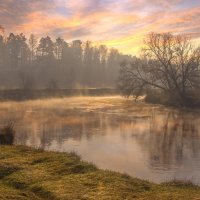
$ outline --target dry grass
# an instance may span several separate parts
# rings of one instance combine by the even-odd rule
[[[114,172],[101,170],[86,162],[81,161],[79,157],[74,154],[67,153],[45,152],[41,150],[34,150],[26,147],[4,146],[0,146],[0,200],[9,200],[13,199],[18,200],[40,200],[44,199],[53,200],[77,200],[81,199],[96,200],[105,200],[109,199],[118,200],[130,199],[147,200],[197,200],[200,196],[200,188],[196,186],[184,184],[176,183],[163,184],[159,185],[131,177],[127,175]]]
[[[0,145],[12,145],[14,142],[15,135],[14,124],[12,123],[8,123],[7,125],[3,127],[0,131]]]

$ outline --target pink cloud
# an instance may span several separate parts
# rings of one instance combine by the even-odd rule
[[[200,37],[200,27],[199,23],[200,17],[200,3],[195,7],[191,6],[198,3],[194,0],[170,0],[166,1],[162,0],[94,0],[78,0],[74,1],[70,0],[43,0],[45,1],[35,0],[26,1],[20,0],[0,0],[0,16],[2,20],[2,24],[7,30],[7,32],[23,32],[28,35],[32,33],[44,35],[62,36],[67,40],[71,40],[79,38],[85,40],[93,40],[98,43],[104,43],[112,47],[117,47],[122,51],[127,53],[136,53],[142,44],[142,40],[147,33],[151,31],[160,32],[186,33],[197,39]],[[186,7],[190,1],[191,2],[190,6]]]

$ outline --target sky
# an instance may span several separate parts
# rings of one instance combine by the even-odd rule
[[[89,40],[95,42],[95,44],[104,44],[111,48],[112,47],[119,49],[123,53],[128,54],[137,55],[139,52],[145,37],[149,32],[157,32],[161,33],[166,32],[171,32],[175,34],[189,34],[195,41],[200,42],[200,0],[0,0],[0,24],[6,29],[6,33],[14,32],[15,33],[22,33],[29,35],[32,33],[41,36],[51,35],[53,38],[62,37],[67,41],[71,41],[76,39],[80,39],[84,41]]]

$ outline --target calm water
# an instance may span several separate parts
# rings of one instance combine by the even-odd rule
[[[1,123],[3,124],[11,120],[15,121],[17,133],[15,143],[49,150],[64,151],[74,151],[81,155],[83,159],[94,163],[100,168],[113,170],[126,173],[135,177],[141,178],[157,182],[161,182],[174,179],[190,180],[200,185],[200,113],[198,110],[192,111],[183,111],[167,108],[163,106],[148,105],[143,103],[137,103],[118,97],[78,97],[72,98],[41,100],[29,101],[20,103],[8,102],[0,104],[0,111]]]

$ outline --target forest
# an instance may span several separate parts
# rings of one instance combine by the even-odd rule
[[[109,49],[104,45],[95,45],[89,41],[84,42],[80,40],[73,40],[72,42],[68,42],[59,37],[54,40],[49,36],[39,38],[32,33],[28,39],[23,33],[19,34],[11,33],[7,36],[4,32],[3,28],[1,28],[0,43],[0,89],[49,89],[94,88],[114,88],[118,77],[118,72],[120,67],[120,63],[125,60],[130,62],[134,57],[130,55],[124,55],[114,48]]]

